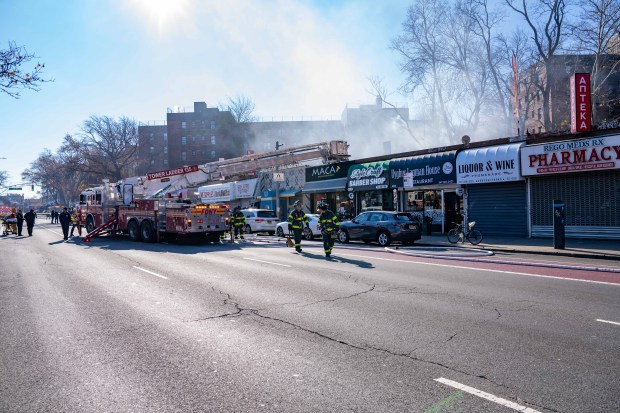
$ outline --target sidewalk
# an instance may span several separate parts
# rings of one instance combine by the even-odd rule
[[[494,251],[495,252],[509,252],[530,253],[550,255],[605,259],[616,260],[620,260],[620,240],[582,239],[577,239],[567,238],[565,241],[565,249],[553,249],[553,238],[524,238],[489,236],[485,236],[480,244],[474,246],[468,242],[453,244],[449,243],[445,234],[436,234],[429,236],[423,235],[421,240],[415,242],[415,246],[447,246],[467,248],[480,248]]]

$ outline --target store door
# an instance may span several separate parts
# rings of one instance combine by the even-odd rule
[[[444,206],[445,210],[444,219],[444,226],[445,232],[454,227],[454,222],[458,223],[462,222],[462,218],[460,214],[462,202],[462,198],[457,195],[456,192],[450,192],[444,191]]]

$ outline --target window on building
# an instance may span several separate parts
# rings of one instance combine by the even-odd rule
[[[215,129],[216,127],[216,123],[213,119],[211,122],[210,120],[210,127],[211,129]]]
[[[186,122],[183,121],[181,124],[181,126],[184,130],[186,127]]]
[[[186,159],[187,161],[187,155],[185,151],[181,152],[181,160],[185,161]]]
[[[182,136],[181,139],[181,143],[182,145],[186,145],[187,141],[187,138],[184,136]]]
[[[213,134],[211,137],[211,145],[215,145],[216,143],[216,138]]]
[[[153,158],[152,160],[151,158],[150,163],[151,166],[154,165],[155,162]]]
[[[192,127],[195,127],[195,121],[192,121]]]
[[[155,151],[155,150],[154,146],[151,146],[149,149],[149,151],[152,155]]]
[[[163,148],[163,153],[166,154],[168,153],[168,148],[169,147],[165,146]]]
[[[542,108],[538,108],[538,120],[541,120],[542,118]]]
[[[202,142],[206,142],[206,136],[202,135],[201,138]]]
[[[191,137],[191,141],[194,142],[195,142],[195,136],[192,135]]]
[[[192,158],[196,158],[196,151],[194,150],[192,150]]]
[[[216,158],[216,151],[211,151],[211,158],[214,159]]]
[[[531,118],[534,119],[535,115],[534,110],[532,110],[531,113]]]
[[[163,137],[164,142],[167,142],[168,138],[168,136],[166,132],[165,134],[164,132]]]
[[[542,133],[543,128],[542,127],[541,125],[539,128],[539,131],[537,132]]]
[[[166,159],[163,160],[163,165],[166,166],[168,166],[168,160]]]
[[[154,138],[152,133],[149,138],[149,142],[152,143],[154,142]]]

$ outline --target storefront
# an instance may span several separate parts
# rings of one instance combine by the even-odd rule
[[[526,237],[528,233],[527,220],[527,196],[525,179],[521,176],[519,151],[523,143],[510,144],[464,150],[458,153],[456,161],[457,182],[463,189],[463,214],[466,222],[475,221],[477,229],[486,235],[494,235]]]
[[[370,210],[395,210],[397,205],[395,198],[391,189],[389,189],[390,171],[390,161],[377,162],[360,164],[355,164],[349,167],[347,178],[347,195],[352,202],[355,209],[353,215]]]
[[[553,235],[553,222],[552,205],[554,200],[564,201],[566,210],[566,238],[597,238],[620,239],[620,135],[613,135],[525,146],[520,151],[522,175],[527,178],[527,189],[530,200],[530,210],[529,217],[532,236],[544,236],[549,237]]]
[[[258,179],[247,180],[231,182],[202,186],[198,188],[198,195],[202,202],[211,204],[214,203],[228,203],[233,209],[236,205],[245,208],[250,207],[255,197],[255,193]]]
[[[462,209],[461,198],[456,195],[456,174],[455,170],[456,150],[406,158],[395,159],[390,162],[390,187],[393,191],[400,210],[410,212],[435,231],[446,232],[452,227],[451,223],[457,221],[457,214]]]
[[[339,219],[343,220],[352,218],[354,211],[353,201],[349,197],[346,189],[348,168],[354,163],[351,161],[337,163],[310,167],[305,169],[305,183],[302,192],[304,195],[304,205],[310,212],[315,212],[320,202],[326,202],[329,208],[337,214]]]

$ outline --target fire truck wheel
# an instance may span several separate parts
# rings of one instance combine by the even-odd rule
[[[130,240],[135,242],[136,241],[140,241],[140,230],[139,230],[137,222],[135,220],[131,220],[128,224],[127,226],[127,230]]]
[[[95,227],[94,221],[92,217],[90,215],[86,220],[85,228],[87,233],[94,231]]]
[[[151,243],[155,241],[155,232],[152,223],[148,220],[144,220],[141,225],[141,233],[143,242],[147,243]]]

